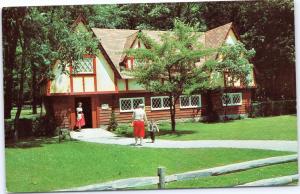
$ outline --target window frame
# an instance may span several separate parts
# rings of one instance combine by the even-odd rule
[[[232,93],[224,93],[222,96],[222,103],[223,107],[230,106],[241,106],[243,102],[243,98],[241,97],[243,97],[242,92],[236,92]],[[225,103],[224,105],[223,98],[224,95],[228,95],[230,97],[230,101],[233,102],[233,96],[235,95],[239,95],[241,100],[240,101],[239,103],[231,103],[226,105]]]
[[[161,101],[162,107],[163,105],[163,99],[165,98],[169,98],[169,96],[154,96],[150,98],[150,100],[151,106],[150,104],[151,110],[166,110],[170,109],[170,105],[169,107],[155,108],[152,107],[152,99],[155,98],[159,98]]]
[[[133,100],[138,99],[142,99],[144,105],[145,103],[145,97],[134,97],[130,98],[119,98],[119,108],[120,112],[133,112],[134,108],[133,107]],[[131,102],[131,109],[129,110],[122,110],[121,103],[122,100],[130,100]]]
[[[185,95],[180,95],[179,100],[180,105],[180,109],[196,108],[201,108],[202,106],[202,101],[201,103],[202,97],[201,99],[201,94],[196,94],[198,95],[193,95],[189,96]],[[197,106],[192,106],[191,103],[191,98],[196,96],[199,97],[199,105]],[[183,97],[188,97],[189,101],[189,106],[182,106],[181,98]]]
[[[88,55],[84,56],[82,60],[90,59],[91,61],[91,63],[92,71],[88,72],[76,71],[75,73],[74,68],[73,66],[72,68],[72,72],[73,76],[91,75],[95,75],[96,73],[95,65],[96,63],[96,57],[91,55]],[[75,63],[76,63],[76,61],[72,62]]]

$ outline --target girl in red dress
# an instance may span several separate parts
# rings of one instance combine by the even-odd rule
[[[78,106],[76,109],[77,117],[76,126],[80,132],[81,128],[82,127],[85,125],[85,121],[83,112],[82,103],[80,102],[79,101]]]

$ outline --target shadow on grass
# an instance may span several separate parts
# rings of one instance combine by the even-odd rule
[[[196,131],[190,130],[186,130],[182,131],[178,130],[174,132],[175,131],[169,130],[160,130],[159,133],[156,133],[156,136],[172,135],[180,136],[185,135],[196,133]]]
[[[11,140],[6,140],[5,143],[5,147],[8,148],[20,148],[24,149],[38,147],[43,147],[43,145],[48,144],[55,144],[62,143],[70,141],[74,142],[78,140],[63,140],[60,142],[59,143],[58,137],[38,137],[40,138],[34,137],[36,138],[30,137],[32,138],[28,138],[19,140],[20,141],[16,143]]]
[[[237,120],[229,119],[231,120],[227,120],[215,121],[200,121],[197,123],[210,124],[217,124],[226,123],[230,123],[241,120],[242,119],[235,119]]]
[[[191,134],[196,133],[196,131],[188,130],[181,131],[179,130],[174,132],[171,130],[159,130],[161,131],[155,134],[157,136],[172,135],[179,136]],[[118,133],[114,133],[118,136],[116,137],[123,137],[132,138],[134,137],[132,132],[128,132],[126,133],[120,134]],[[150,133],[147,131],[145,131],[145,138],[146,138],[150,137]]]

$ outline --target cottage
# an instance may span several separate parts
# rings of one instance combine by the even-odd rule
[[[158,120],[169,119],[168,97],[155,95],[147,91],[137,83],[135,79],[124,74],[124,71],[134,68],[135,64],[134,58],[125,55],[123,51],[130,48],[138,48],[144,46],[142,41],[137,38],[138,30],[114,29],[91,28],[92,31],[99,41],[99,52],[95,55],[85,55],[83,61],[77,61],[80,65],[75,73],[70,65],[67,74],[63,74],[60,67],[59,61],[53,65],[53,71],[56,77],[52,80],[48,80],[44,90],[45,99],[48,110],[53,112],[58,125],[65,128],[74,128],[76,116],[75,107],[80,100],[83,104],[86,122],[86,127],[95,128],[108,124],[112,110],[114,110],[118,122],[129,122],[131,119],[131,112],[139,103],[144,103],[148,117]],[[217,92],[212,92],[210,98],[214,109],[222,119],[225,114],[231,117],[246,116],[248,112],[251,101],[251,88],[256,87],[253,71],[251,72],[251,83],[246,87],[239,82],[229,85],[230,76],[225,73],[219,76],[219,83],[221,87],[226,88],[226,94],[221,94]],[[206,116],[207,100],[204,95],[199,94],[191,96],[181,96],[176,107],[176,116],[178,119],[185,118],[198,118]],[[219,47],[224,43],[233,44],[238,40],[238,36],[232,24],[232,22],[208,31],[201,36],[201,41],[208,47]],[[146,34],[158,42],[163,31],[152,31],[144,30],[141,32]],[[75,24],[85,26],[85,22],[84,18],[80,17],[76,20]]]

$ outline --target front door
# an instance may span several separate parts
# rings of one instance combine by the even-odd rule
[[[86,125],[82,128],[92,128],[92,113],[91,102],[91,98],[89,97],[76,97],[75,100],[75,107],[74,107],[76,111],[76,107],[78,107],[78,103],[81,102],[82,104],[83,112],[85,120]]]

